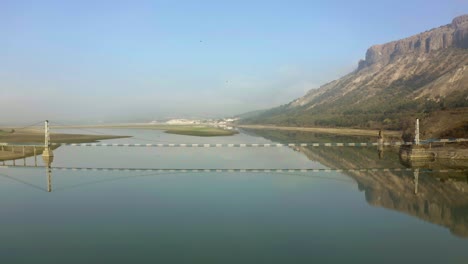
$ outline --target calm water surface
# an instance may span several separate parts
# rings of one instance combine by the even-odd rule
[[[311,148],[161,148],[61,147],[55,150],[54,167],[135,168],[245,169],[330,168],[331,172],[284,173],[248,172],[206,172],[190,173],[172,172],[52,170],[52,192],[47,192],[47,177],[45,168],[0,168],[0,263],[273,263],[468,263],[468,192],[467,173],[420,172],[416,181],[413,171],[346,171],[350,169],[391,168],[440,168],[440,164],[410,164],[400,161],[396,150],[386,149],[379,154],[376,148],[331,147]],[[336,137],[296,132],[258,132],[249,131],[230,137],[203,138],[173,135],[151,130],[98,130],[107,134],[131,135],[135,138],[110,140],[105,143],[214,143],[367,142],[371,139]],[[34,164],[34,158],[27,158],[27,164]]]

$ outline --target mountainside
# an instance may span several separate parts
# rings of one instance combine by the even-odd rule
[[[397,129],[404,129],[406,123],[416,117],[438,121],[440,113],[455,110],[458,116],[442,124],[446,130],[463,131],[468,124],[468,14],[454,19],[452,23],[404,39],[370,47],[367,52],[365,60],[360,61],[355,71],[339,79],[312,90],[305,95],[285,105],[261,112],[242,120],[245,123],[257,123],[296,126],[343,126]],[[436,134],[440,133],[451,134],[446,131],[432,131]]]

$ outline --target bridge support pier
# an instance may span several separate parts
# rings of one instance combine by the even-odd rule
[[[43,158],[46,157],[52,157],[54,156],[52,150],[51,151],[50,147],[46,147],[48,148],[45,148],[42,154]]]

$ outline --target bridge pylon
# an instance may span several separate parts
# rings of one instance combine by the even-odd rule
[[[45,139],[44,150],[42,154],[43,159],[45,164],[50,165],[50,163],[52,163],[54,155],[53,154],[51,147],[50,137],[49,122],[47,119],[45,122]]]
[[[419,145],[420,143],[420,136],[419,123],[419,119],[416,119],[415,130],[415,134],[414,143],[415,145]]]

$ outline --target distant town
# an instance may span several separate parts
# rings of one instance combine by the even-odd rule
[[[178,125],[198,125],[211,126],[220,128],[228,130],[233,130],[237,129],[232,125],[236,121],[240,119],[238,118],[224,118],[220,119],[171,119],[164,122],[158,121],[152,121],[151,124],[157,124]]]

